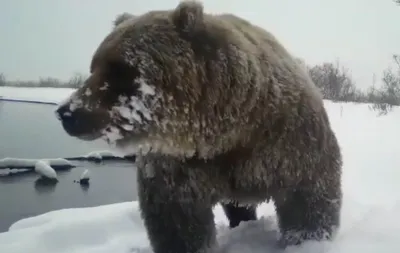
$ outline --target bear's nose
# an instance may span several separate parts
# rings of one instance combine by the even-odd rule
[[[68,121],[73,120],[72,112],[71,111],[68,104],[64,105],[59,106],[55,112],[56,116],[59,120],[65,122],[63,121]]]
[[[62,105],[58,108],[57,108],[55,112],[56,116],[62,123],[63,128],[69,133],[75,135],[82,133],[86,133],[92,131],[93,126],[97,121],[96,115],[88,111],[83,108],[76,108],[75,110],[71,110],[69,104],[65,104],[67,105]]]

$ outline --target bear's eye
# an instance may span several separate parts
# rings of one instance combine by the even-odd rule
[[[109,61],[106,68],[107,69],[106,76],[107,81],[111,84],[111,89],[115,90],[120,94],[126,93],[131,94],[135,93],[138,87],[134,87],[137,86],[134,81],[139,75],[138,71],[134,68],[122,62],[116,61]]]
[[[107,68],[108,72],[107,74],[110,79],[119,78],[121,78],[125,76],[128,76],[130,71],[130,67],[123,63],[116,61],[111,61],[106,65],[108,65]]]

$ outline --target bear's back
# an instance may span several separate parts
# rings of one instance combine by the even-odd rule
[[[273,103],[270,99],[284,100],[286,105],[291,101],[295,104],[300,103],[307,107],[304,100],[307,96],[308,105],[319,111],[323,107],[322,96],[320,92],[309,76],[308,70],[297,61],[272,33],[240,17],[233,14],[219,14],[210,17],[210,24],[220,26],[229,31],[226,36],[223,36],[227,43],[231,43],[247,54],[247,60],[253,62],[252,66],[257,66],[261,80],[261,87],[270,94],[276,92],[272,97],[268,97],[269,103]],[[290,98],[279,97],[284,94]]]

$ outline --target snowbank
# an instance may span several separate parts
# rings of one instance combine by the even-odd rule
[[[39,160],[39,161],[35,163],[35,171],[43,177],[50,179],[57,179],[57,174],[56,172],[50,165],[47,161]]]
[[[70,161],[87,161],[91,162],[112,161],[123,161],[128,160],[133,161],[135,156],[121,156],[117,154],[107,150],[103,150],[101,151],[93,151],[88,154],[83,156],[64,158],[38,159],[13,158],[9,157],[0,159],[0,170],[7,169],[34,169],[38,162],[44,162],[53,168],[58,170],[63,169],[70,169],[76,166]],[[40,166],[45,166],[41,164]]]
[[[85,156],[83,157],[90,161],[92,160],[96,161],[109,160],[114,160],[123,159],[124,157],[117,154],[111,151],[106,150],[103,150],[99,151],[95,151],[91,152]]]
[[[4,168],[8,168],[13,169],[13,168],[22,169],[31,168],[35,168],[35,166],[38,161],[42,161],[54,168],[62,169],[66,169],[75,167],[71,162],[67,160],[62,158],[46,159],[33,159],[11,158],[2,158],[4,159],[0,159],[0,169]]]
[[[127,161],[127,160],[131,161],[135,161],[135,155],[121,155],[117,152],[114,152],[106,150],[102,150],[98,151],[94,151],[89,153],[89,154],[82,156],[64,158],[71,161],[87,161],[92,162],[111,161]]]
[[[56,252],[61,253],[107,253],[111,252],[126,253],[130,252],[137,253],[150,253],[149,244],[139,212],[137,201],[89,208],[67,209],[47,213],[39,216],[18,221],[11,226],[9,232],[0,234],[0,248],[1,252],[23,253],[27,252],[38,253]],[[345,215],[351,217],[351,221],[344,227],[334,243],[319,243],[311,242],[299,247],[291,247],[285,253],[352,253],[356,252],[369,253],[375,252],[398,253],[400,249],[397,242],[400,238],[398,231],[400,225],[390,218],[395,218],[399,209],[388,209],[377,207],[364,210],[365,206],[355,205],[351,208],[345,208]],[[262,216],[259,221],[243,223],[234,230],[228,231],[227,221],[223,214],[222,208],[218,205],[214,210],[216,223],[218,227],[218,238],[219,244],[218,253],[241,253],[245,252],[260,253],[276,253],[281,252],[274,247],[277,233],[276,222],[272,205],[266,204],[259,207],[258,212]],[[400,208],[398,204],[395,208]]]
[[[368,253],[373,252],[396,253],[400,252],[400,222],[398,218],[400,211],[400,159],[397,142],[400,138],[398,127],[400,123],[400,112],[398,108],[387,116],[376,117],[376,113],[368,109],[368,105],[336,104],[326,101],[326,107],[333,126],[343,150],[344,163],[343,180],[344,199],[342,217],[342,225],[337,238],[333,243],[310,243],[298,248],[292,248],[284,252],[309,253],[352,253],[357,252]],[[20,220],[11,226],[9,232],[0,234],[0,252],[21,253],[29,252],[36,253],[71,253],[107,253],[111,252],[122,253],[150,253],[148,240],[139,214],[137,201],[91,208],[67,209],[51,212],[35,217]],[[258,208],[258,215],[264,217],[259,221],[245,223],[230,232],[227,228],[227,221],[219,205],[215,209],[215,220],[217,224],[220,247],[218,252],[240,253],[244,252],[261,253],[269,252],[274,253],[278,252],[273,246],[277,230],[274,210],[272,204],[264,204]]]

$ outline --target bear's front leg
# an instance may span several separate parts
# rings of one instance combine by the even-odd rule
[[[339,188],[328,190],[322,190],[316,187],[313,189],[300,189],[286,190],[286,193],[274,199],[275,202],[281,236],[279,243],[282,247],[298,245],[305,241],[310,240],[320,241],[323,240],[330,240],[334,238],[335,233],[339,227],[340,223],[341,193]]]
[[[146,169],[138,169],[138,174],[139,200],[141,212],[151,245],[154,253],[206,253],[214,245],[216,238],[214,219],[211,202],[202,196],[196,183],[189,175],[182,173],[175,173],[173,169],[165,169],[164,166],[171,166],[167,163],[158,166],[154,164],[153,172],[151,176],[146,175]]]

